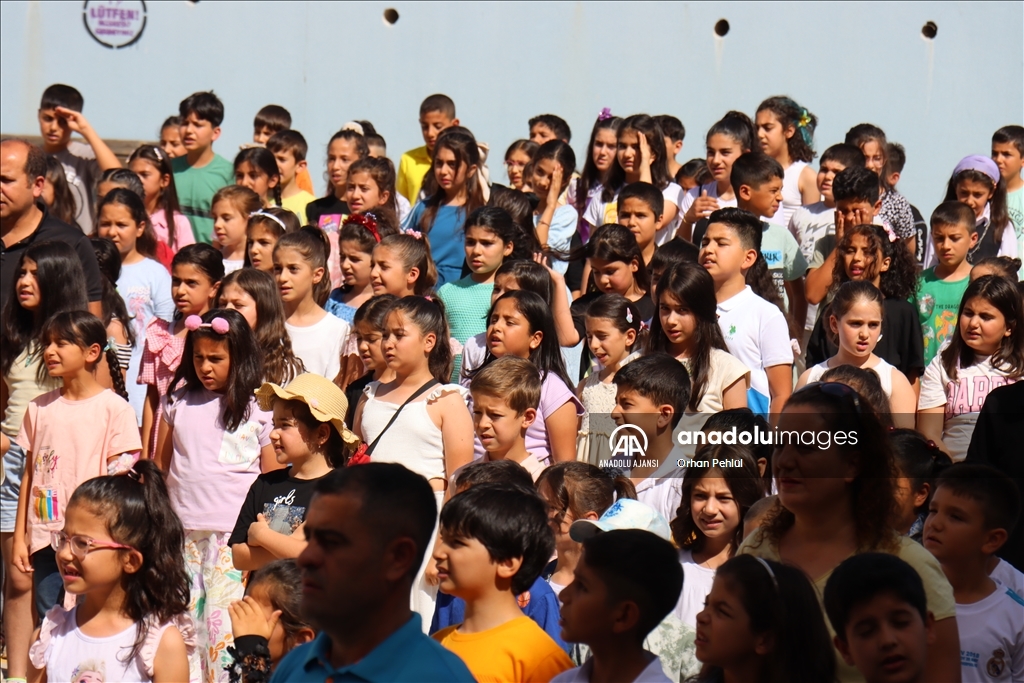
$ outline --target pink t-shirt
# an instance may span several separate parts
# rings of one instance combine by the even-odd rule
[[[189,219],[181,213],[175,213],[173,217],[175,242],[171,249],[174,254],[183,247],[195,243],[194,237]],[[149,216],[152,225],[157,239],[170,246],[169,236],[170,232],[165,210],[160,209]]]
[[[543,380],[537,419],[531,425],[527,430],[525,436],[525,442],[526,450],[545,466],[551,465],[551,448],[547,435],[545,419],[568,402],[572,402],[576,409],[576,414],[578,418],[585,413],[585,409],[572,390],[556,374],[548,373]]]
[[[65,508],[71,495],[78,486],[90,478],[108,475],[108,458],[141,450],[141,441],[135,414],[129,403],[107,388],[95,396],[81,401],[70,401],[60,395],[60,388],[37,397],[29,403],[17,441],[31,456],[33,480],[28,511],[29,552],[34,553],[50,544],[50,532],[63,529]]]
[[[222,395],[201,389],[196,391],[174,393],[166,400],[163,419],[173,430],[173,452],[167,478],[168,489],[173,508],[188,531],[231,532],[248,491],[260,472],[260,450],[269,444],[269,435],[272,428],[272,413],[260,409],[253,398],[250,404],[249,417],[232,432],[226,432],[221,423]]]
[[[170,392],[170,385],[175,372],[180,364],[186,339],[175,337],[173,333],[173,324],[154,316],[146,328],[143,354],[141,359],[137,383],[155,386],[159,397],[164,397]],[[155,452],[165,401],[158,401],[149,447],[151,452]]]

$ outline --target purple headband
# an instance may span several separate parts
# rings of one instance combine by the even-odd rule
[[[998,185],[1000,178],[1000,173],[998,168],[994,161],[990,158],[982,155],[971,155],[962,159],[955,168],[952,175],[955,176],[962,171],[968,170],[972,170],[980,172],[990,177],[995,185]]]

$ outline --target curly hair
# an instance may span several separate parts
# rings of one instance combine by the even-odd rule
[[[759,105],[757,112],[770,111],[775,115],[784,130],[792,126],[795,130],[793,135],[787,139],[787,146],[789,155],[792,161],[810,162],[814,159],[813,137],[818,121],[816,116],[787,96],[774,96],[765,100]]]
[[[882,260],[889,258],[889,268],[880,274],[879,288],[886,298],[906,300],[916,296],[918,283],[914,258],[902,239],[891,240],[883,226],[863,224],[845,229],[843,236],[836,245],[836,253],[840,255],[851,246],[854,237],[864,237],[868,243],[868,251],[877,256],[867,265],[869,273],[872,266],[879,267]],[[836,259],[833,272],[832,294],[844,283],[851,280],[846,271],[844,261],[841,257]]]

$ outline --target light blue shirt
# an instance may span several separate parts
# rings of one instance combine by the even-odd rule
[[[570,250],[572,238],[576,231],[578,220],[578,215],[574,207],[568,205],[564,205],[555,209],[553,217],[548,232],[548,245],[552,250],[568,254]],[[551,268],[557,272],[564,275],[567,270],[568,262],[555,259],[551,259]],[[533,221],[535,228],[540,217],[534,214]]]
[[[296,648],[280,661],[270,683],[323,683],[328,680],[334,683],[352,682],[383,683],[435,682],[474,683],[474,678],[460,658],[423,633],[420,615],[413,613],[407,622],[362,659],[351,665],[335,668],[329,662],[331,642],[329,636],[322,632],[312,641]]]

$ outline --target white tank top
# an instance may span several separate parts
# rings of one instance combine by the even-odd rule
[[[865,369],[873,370],[879,377],[881,386],[887,398],[891,398],[892,390],[892,371],[895,367],[880,357],[879,362],[874,366]],[[822,375],[830,369],[827,360],[810,368],[807,383],[819,381]]]
[[[782,194],[783,198],[778,211],[770,222],[778,224],[788,228],[790,219],[798,207],[802,206],[802,197],[799,187],[799,179],[802,171],[808,164],[802,161],[794,161],[784,172]]]
[[[427,479],[446,478],[443,440],[441,430],[433,421],[427,411],[427,405],[437,400],[445,393],[456,392],[467,400],[469,391],[458,385],[447,384],[436,387],[426,394],[426,398],[418,398],[404,408],[395,421],[384,433],[370,457],[373,462],[390,462],[400,464]],[[366,397],[361,418],[361,437],[367,444],[372,443],[383,430],[401,405],[374,398],[381,382],[369,383],[364,390]]]
[[[58,604],[48,612],[40,629],[39,637],[30,649],[30,660],[37,669],[45,669],[48,681],[116,681],[120,683],[151,683],[153,675],[153,666],[160,641],[167,628],[176,627],[181,632],[190,656],[195,647],[195,632],[191,618],[183,614],[171,622],[158,626],[150,626],[137,656],[124,661],[134,644],[139,624],[135,624],[119,634],[100,638],[88,636],[82,633],[76,623],[76,608],[66,610]]]

